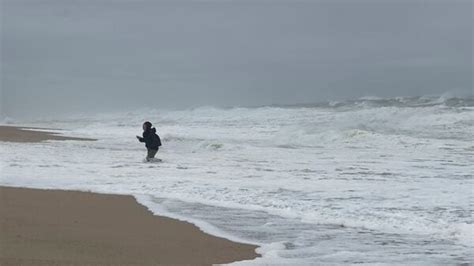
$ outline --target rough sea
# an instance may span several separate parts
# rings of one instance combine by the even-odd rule
[[[40,143],[14,143],[0,142],[0,185],[89,191],[105,193],[131,194],[155,213],[193,222],[207,232],[231,239],[261,245],[257,251],[264,257],[234,265],[299,265],[356,263],[375,264],[451,264],[474,263],[474,98],[424,97],[386,99],[372,98],[304,105],[243,108],[224,108],[204,107],[179,111],[142,109],[136,111],[18,121],[10,120],[9,124],[51,128],[64,135],[97,138],[95,142],[69,141],[51,141]],[[164,143],[157,156],[163,162],[145,163],[145,147],[134,138],[141,133],[141,124],[146,120],[153,122]]]

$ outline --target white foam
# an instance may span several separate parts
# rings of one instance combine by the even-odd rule
[[[458,224],[454,224],[453,227],[454,229],[450,232],[453,234],[460,240],[463,245],[470,247],[474,247],[474,224],[462,223]]]
[[[453,263],[453,256],[464,262],[472,247],[472,193],[474,165],[474,147],[471,142],[474,135],[474,110],[436,106],[406,107],[387,106],[363,107],[350,106],[343,108],[238,108],[230,109],[204,108],[176,111],[149,111],[165,144],[156,156],[164,161],[157,163],[142,163],[146,149],[134,138],[140,132],[144,112],[129,112],[49,121],[31,122],[27,125],[60,128],[69,135],[97,138],[95,142],[72,141],[28,144],[0,143],[0,185],[85,190],[97,192],[136,195],[137,200],[156,213],[192,222],[207,232],[240,242],[260,243],[263,258],[251,263],[270,264],[277,262],[304,264],[319,261],[327,263],[342,263],[349,255],[370,250],[371,254],[364,263],[387,262],[388,250],[397,250],[399,256],[390,259],[390,263],[405,263],[413,260],[413,255],[423,263],[425,249],[444,250],[435,262]],[[237,225],[227,225],[221,221],[212,224],[197,208],[192,215],[184,211],[185,207],[197,204],[221,208],[222,219],[235,221]],[[185,202],[173,210],[154,202],[152,196]],[[394,244],[388,248],[371,243],[393,239]],[[246,230],[239,228],[238,223],[246,224]]]
[[[142,205],[147,207],[152,213],[156,215],[169,217],[174,219],[191,223],[198,227],[204,232],[208,234],[220,237],[236,242],[254,245],[262,245],[262,243],[251,242],[251,241],[237,237],[238,236],[231,235],[202,220],[193,219],[189,217],[187,217],[171,212],[167,211],[166,208],[157,203],[153,201],[153,197],[149,195],[135,194],[134,196],[138,203]]]

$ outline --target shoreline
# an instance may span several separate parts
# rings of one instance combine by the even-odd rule
[[[132,196],[72,191],[19,188],[0,186],[0,219],[1,223],[0,246],[0,264],[4,265],[69,264],[79,264],[90,263],[94,265],[124,264],[129,265],[158,265],[162,264],[209,265],[255,259],[260,256],[255,252],[257,246],[242,244],[207,234],[193,224],[162,216],[156,216]]]
[[[50,140],[58,140],[62,141],[66,140],[87,141],[96,141],[96,139],[87,138],[71,137],[65,136],[58,133],[47,131],[54,129],[46,128],[28,127],[16,126],[12,126],[0,125],[0,142],[6,142],[29,143],[35,143]]]
[[[255,251],[258,246],[236,242],[206,233],[193,223],[155,214],[145,206],[139,203],[133,195],[122,195],[52,189],[42,189],[18,187],[7,185],[0,185],[0,265],[118,265],[210,265],[252,260],[261,256]],[[0,142],[34,143],[49,140],[68,140],[93,141],[93,139],[69,137],[38,128],[43,131],[36,131],[29,127],[0,126]]]

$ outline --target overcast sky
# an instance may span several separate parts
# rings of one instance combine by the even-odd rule
[[[441,94],[447,91],[472,93],[473,1],[442,0],[436,1],[399,0],[273,1],[184,1],[108,0],[1,0],[1,89],[1,105],[4,112],[11,116],[35,113],[63,113],[92,110],[128,109],[143,106],[159,108],[177,108],[205,105],[234,106],[316,102],[365,96],[391,96]]]

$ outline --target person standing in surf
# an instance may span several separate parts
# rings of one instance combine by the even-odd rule
[[[158,151],[160,146],[162,145],[160,137],[156,134],[156,130],[152,125],[151,123],[147,121],[143,124],[143,128],[144,132],[143,131],[142,137],[138,136],[136,136],[137,138],[140,142],[144,142],[147,149],[147,154],[146,159],[148,162],[154,159],[156,154]]]

